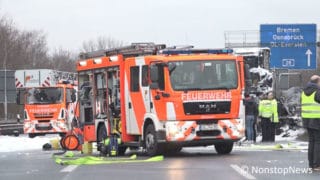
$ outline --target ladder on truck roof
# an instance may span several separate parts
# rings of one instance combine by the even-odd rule
[[[180,48],[168,48],[159,51],[159,54],[171,55],[186,54],[230,54],[234,51],[231,49],[201,49],[185,48],[186,49]]]
[[[111,56],[120,54],[126,57],[133,56],[133,57],[137,56],[146,55],[155,55],[157,54],[159,50],[167,48],[165,44],[156,44],[151,42],[149,43],[133,43],[130,45],[117,48],[113,48],[109,49],[101,50],[90,52],[84,53],[80,53],[79,58],[82,59],[96,58],[106,56]]]

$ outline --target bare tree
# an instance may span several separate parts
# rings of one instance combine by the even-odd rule
[[[87,40],[89,41],[84,41],[82,45],[81,52],[88,52],[105,49],[120,47],[120,46],[124,45],[123,41],[117,40],[113,38],[110,37],[100,36],[95,39]]]
[[[10,61],[9,57],[13,48],[14,44],[17,40],[17,37],[18,31],[14,28],[13,23],[11,20],[7,20],[6,18],[1,17],[0,20],[0,59],[4,69],[7,65],[8,61],[10,62]]]
[[[28,68],[36,68],[40,67],[45,66],[47,59],[47,50],[48,52],[46,37],[41,31],[22,31],[18,29],[15,25],[12,20],[5,17],[0,17],[0,43],[0,60],[1,64],[6,64],[7,68],[15,70],[15,69]],[[6,60],[6,63],[3,61]]]
[[[53,53],[49,56],[50,62],[50,67],[53,69],[55,69],[63,71],[68,71],[72,72],[75,71],[76,67],[76,62],[77,56],[76,54],[66,50],[64,50],[61,48],[57,49],[55,49]]]
[[[41,31],[31,31],[21,30],[16,26],[12,20],[4,16],[0,16],[0,69],[8,69],[12,70],[21,69],[31,69],[44,68],[55,69],[65,71],[75,71],[75,62],[76,56],[70,52],[62,49],[62,48],[54,50],[55,51],[51,54],[48,53],[47,42],[46,35]],[[4,110],[0,109],[0,115],[4,114],[5,117],[9,117],[8,115],[12,114],[21,113],[23,112],[23,107],[18,106],[14,104],[3,103]],[[5,84],[5,90],[6,88],[6,82]]]

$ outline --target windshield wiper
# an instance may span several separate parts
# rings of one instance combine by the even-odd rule
[[[226,86],[222,86],[220,87],[216,87],[211,89],[218,90],[225,90],[229,91],[231,88]]]
[[[50,104],[50,102],[34,102],[36,103],[32,103],[35,104]]]
[[[187,88],[189,89],[184,89],[187,90],[205,90],[202,88]]]
[[[188,91],[201,90],[205,90],[202,88],[185,88],[181,89],[174,89],[180,91],[184,91],[186,94]]]
[[[182,92],[187,93],[188,91],[199,90],[204,90],[201,88],[172,88],[176,91],[184,91]]]

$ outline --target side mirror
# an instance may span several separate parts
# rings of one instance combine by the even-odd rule
[[[25,104],[24,103],[25,91],[23,90],[18,90],[17,93],[16,100],[16,104],[21,105]]]
[[[15,115],[17,116],[17,123],[21,123],[20,122],[21,119],[20,114]]]
[[[157,82],[159,79],[159,71],[158,66],[154,65],[151,65],[150,70],[150,76],[151,82]]]
[[[71,99],[72,103],[76,102],[76,92],[77,91],[73,90],[71,95]]]

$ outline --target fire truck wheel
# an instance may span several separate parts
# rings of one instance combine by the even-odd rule
[[[233,147],[233,142],[227,142],[223,143],[219,143],[215,144],[215,148],[217,153],[220,154],[228,154],[232,151]]]
[[[20,131],[13,131],[13,135],[16,137],[18,137],[20,133],[18,132]]]
[[[104,125],[100,125],[98,129],[97,140],[97,147],[99,152],[100,150],[101,155],[107,155],[107,148],[103,143],[103,142],[107,137],[107,133],[106,129]]]
[[[146,151],[149,156],[152,156],[157,155],[162,153],[163,149],[163,145],[158,143],[157,140],[156,132],[153,124],[151,124],[147,126],[144,139],[145,139],[145,145]]]
[[[36,134],[32,133],[29,133],[28,136],[29,138],[33,138],[36,137]]]

